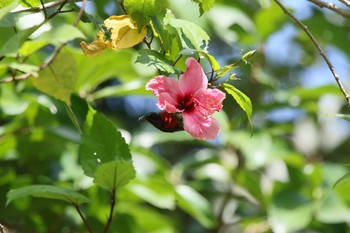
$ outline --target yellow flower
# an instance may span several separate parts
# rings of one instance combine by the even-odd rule
[[[139,33],[137,26],[134,24],[129,15],[122,15],[120,16],[112,16],[105,20],[101,30],[97,35],[95,41],[89,44],[83,41],[80,44],[83,51],[87,56],[92,57],[99,55],[103,51],[108,48],[114,49],[118,49],[129,48],[139,43],[143,40],[146,35],[146,30],[145,26]]]

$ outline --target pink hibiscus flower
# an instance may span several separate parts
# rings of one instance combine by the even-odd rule
[[[191,57],[186,60],[187,69],[181,77],[177,80],[161,75],[154,78],[147,83],[146,89],[152,91],[154,95],[158,97],[158,102],[157,104],[160,109],[170,113],[182,112],[184,130],[188,132],[193,137],[201,140],[214,139],[217,135],[220,129],[218,121],[211,116],[215,111],[219,111],[222,107],[222,102],[225,98],[225,93],[217,89],[208,89],[208,80],[201,66],[194,58]]]

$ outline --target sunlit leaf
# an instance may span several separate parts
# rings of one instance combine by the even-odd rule
[[[164,23],[165,25],[169,25],[176,29],[181,38],[181,41],[183,48],[191,48],[196,50],[200,50],[207,51],[208,45],[210,38],[206,32],[200,27],[196,24],[182,19],[177,19],[170,13],[172,12],[168,12]]]
[[[222,77],[226,75],[232,71],[232,70],[236,68],[237,67],[232,64],[228,65],[227,65],[216,71],[216,76],[214,77],[218,78]]]
[[[163,177],[157,176],[153,176],[151,177],[147,177],[134,180],[126,187],[131,192],[147,202],[159,208],[170,209],[175,209],[175,190],[173,186]]]
[[[24,73],[30,74],[36,77],[38,76],[39,67],[34,65],[27,64],[23,64],[14,62],[12,63],[6,64],[13,69],[20,71]]]
[[[334,191],[338,193],[344,200],[346,200],[350,201],[350,198],[348,194],[350,190],[350,172],[348,172],[334,183],[333,187]]]
[[[131,161],[131,157],[130,153],[129,148],[121,134],[116,128],[110,120],[100,113],[98,113],[90,107],[84,126],[81,145],[79,151],[80,159],[83,171],[86,175],[91,177],[95,177],[95,173],[102,164],[114,161]]]
[[[251,50],[242,55],[242,59],[246,64],[248,63],[250,63],[246,60],[254,56],[256,52],[256,50]]]
[[[131,161],[112,161],[110,162],[104,163],[98,166],[95,173],[94,178],[94,182],[102,187],[106,188],[110,191],[116,190],[125,185],[132,179],[136,176],[136,172],[133,165]]]
[[[6,205],[7,205],[11,202],[19,198],[27,197],[29,196],[45,198],[60,200],[66,201],[66,202],[78,204],[85,203],[90,201],[88,198],[81,194],[70,189],[58,187],[57,186],[45,185],[30,185],[32,186],[27,186],[20,188],[14,189],[9,191],[7,195],[7,201]]]
[[[47,94],[65,102],[70,106],[70,96],[73,91],[77,76],[77,67],[76,62],[74,58],[70,53],[66,52],[61,52],[55,59],[53,63],[49,66],[39,73],[39,78],[32,78],[33,85],[39,90]]]
[[[3,0],[1,1],[0,2],[0,22],[5,16],[6,15],[17,6],[19,1],[17,0]]]
[[[34,40],[30,41],[27,41],[23,44],[19,50],[19,54],[23,56],[28,56],[38,50],[42,48],[50,43],[49,41],[43,41]]]
[[[36,40],[39,41],[44,41],[54,45],[59,45],[67,42],[77,38],[82,38],[84,40],[85,36],[78,28],[68,24],[61,24],[58,26],[54,27],[50,30],[40,35]]]
[[[145,49],[143,49],[138,51],[139,55],[137,58],[136,62],[137,62],[148,65],[149,66],[153,66],[157,68],[159,70],[168,73],[178,73],[179,75],[180,71],[176,67],[172,66],[170,61],[165,58],[164,56],[153,50]]]
[[[335,114],[334,116],[345,120],[350,121],[350,115],[348,114]]]
[[[38,25],[36,26],[35,26],[25,30],[22,30],[10,37],[3,45],[0,50],[0,56],[10,55],[14,55],[17,51],[22,45],[29,36],[41,26],[42,25]]]
[[[151,93],[145,89],[146,84],[148,80],[137,80],[135,81],[134,81],[123,84],[112,86],[108,86],[90,94],[87,98],[90,100],[94,100],[107,97],[121,97],[129,95],[151,95]]]
[[[151,25],[155,35],[155,37],[158,37],[162,43],[164,47],[165,55],[171,59],[173,60],[177,58],[179,51],[182,49],[180,36],[175,28],[174,28],[166,23],[167,22],[166,18],[157,17],[152,19],[152,23]]]
[[[339,195],[336,192],[330,191],[326,193],[325,194],[319,202],[320,202],[317,209],[316,208],[315,218],[319,221],[325,223],[331,224],[345,222],[350,221],[350,209],[345,201],[341,199]],[[347,189],[347,193],[348,195],[348,191]]]
[[[311,222],[313,215],[313,206],[311,202],[305,197],[301,194],[295,191],[285,191],[287,192],[280,193],[274,197],[273,201],[269,207],[268,214],[274,231],[279,231],[276,229],[285,229],[285,232],[294,232],[304,228]]]
[[[264,39],[265,39],[272,33],[280,29],[283,22],[286,18],[287,17],[283,12],[277,5],[278,4],[271,4],[269,8],[262,9],[262,10],[258,12],[259,13],[255,15],[255,24],[260,36]]]
[[[198,50],[187,48],[186,48],[182,50],[178,53],[180,54],[188,56],[191,56],[195,54],[198,54],[206,59],[210,63],[213,70],[215,71],[220,69],[220,65],[219,64],[216,60],[214,56],[213,56],[207,52],[202,50]]]
[[[191,0],[199,4],[200,14],[201,15],[202,15],[206,12],[210,10],[213,6],[215,2],[215,0]]]
[[[180,185],[176,187],[178,205],[181,208],[189,214],[205,227],[210,228],[215,226],[216,224],[216,219],[215,219],[213,211],[210,204],[208,200],[207,200],[201,195],[193,189],[191,187],[184,185]]]
[[[130,14],[132,18],[132,19],[136,21],[139,30],[141,30],[144,26],[148,24],[152,18],[164,13],[166,8],[166,1],[162,0],[124,0],[124,5],[129,15]]]
[[[75,89],[80,92],[78,93],[83,93],[87,94],[91,92],[100,84],[108,79],[112,79],[118,77],[119,80],[123,82],[129,82],[136,79],[140,77],[140,74],[136,71],[134,63],[134,59],[135,53],[131,50],[106,51],[101,55],[91,59],[76,50],[71,51],[75,57],[77,61],[78,65],[78,78]],[[118,58],[118,62],[116,62],[116,57]]]
[[[224,83],[223,86],[227,93],[231,95],[236,101],[243,110],[245,111],[249,121],[250,125],[252,126],[251,118],[252,116],[252,104],[249,98],[243,93],[239,90],[233,86],[227,83]]]

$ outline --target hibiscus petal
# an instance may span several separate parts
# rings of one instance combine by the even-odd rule
[[[219,111],[222,107],[222,102],[226,97],[225,93],[217,89],[208,89],[204,91],[199,91],[195,93],[194,97],[196,104],[202,108],[205,112],[204,114],[206,115],[210,115],[214,113],[215,111]]]
[[[201,112],[195,110],[190,113],[183,112],[183,118],[184,130],[186,131],[192,136],[197,139],[204,140],[209,140],[213,139],[217,136],[220,129],[219,122],[215,119],[210,117],[210,118],[206,117],[201,114]]]
[[[178,103],[169,93],[163,92],[161,93],[160,93],[158,97],[158,101],[157,106],[158,104],[159,109],[164,110],[169,113],[181,112],[179,111],[181,110],[177,109]]]
[[[206,76],[201,66],[194,58],[190,57],[186,60],[186,66],[187,68],[183,75],[179,78],[179,87],[185,95],[192,94],[201,89],[207,89],[208,81]]]
[[[162,110],[164,110],[170,113],[178,112],[181,110],[177,109],[177,108],[181,99],[182,99],[183,94],[181,90],[179,89],[178,85],[178,81],[162,75],[156,77],[151,80],[146,84],[146,88],[147,90],[151,90],[155,96],[158,96],[158,107]]]

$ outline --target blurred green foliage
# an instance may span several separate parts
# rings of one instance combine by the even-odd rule
[[[301,30],[270,0],[249,1],[237,0],[194,0],[143,1],[155,5],[136,6],[134,1],[125,1],[136,16],[143,9],[150,13],[137,19],[139,26],[152,17],[152,27],[148,25],[148,35],[157,32],[161,39],[154,38],[152,45],[159,50],[150,51],[144,42],[134,48],[117,51],[107,51],[93,59],[88,58],[80,51],[79,42],[83,39],[92,41],[98,29],[92,23],[80,22],[77,27],[71,26],[79,12],[73,11],[57,14],[44,24],[39,23],[45,19],[43,13],[23,12],[10,13],[19,3],[26,8],[41,6],[40,0],[25,1],[1,1],[0,6],[0,221],[6,233],[25,232],[55,233],[86,232],[86,225],[75,208],[78,203],[93,232],[104,232],[111,208],[111,193],[116,192],[116,202],[109,232],[132,233],[185,233],[225,232],[260,233],[265,232],[286,233],[291,232],[348,233],[350,220],[349,176],[350,134],[348,108],[328,69],[317,70],[318,66],[326,67],[311,43]],[[202,57],[202,64],[206,73],[219,64],[224,68],[241,60],[245,53],[256,49],[256,54],[213,83],[217,85],[231,77],[226,87],[235,98],[226,97],[223,110],[214,116],[220,121],[221,132],[215,141],[197,141],[184,132],[168,134],[158,131],[145,121],[138,121],[139,117],[157,109],[154,101],[144,85],[156,74],[177,74],[184,70],[185,56]],[[332,56],[335,67],[345,69],[343,82],[349,77],[349,21],[326,9],[320,9],[306,1],[299,1],[292,7],[326,50],[337,55]],[[117,1],[88,1],[87,12],[102,21],[112,14],[124,14]],[[46,70],[39,67],[53,54],[54,49],[67,43]],[[273,40],[288,27],[295,31],[287,43],[281,38]],[[159,15],[164,13],[165,6],[171,10],[164,19]],[[45,10],[50,16],[59,6]],[[12,76],[21,76],[24,80],[11,80]],[[44,31],[32,34],[38,27]],[[68,3],[62,9],[71,10]],[[251,116],[249,102],[254,109]],[[302,8],[310,11],[299,13]],[[276,50],[270,50],[272,44]]]

